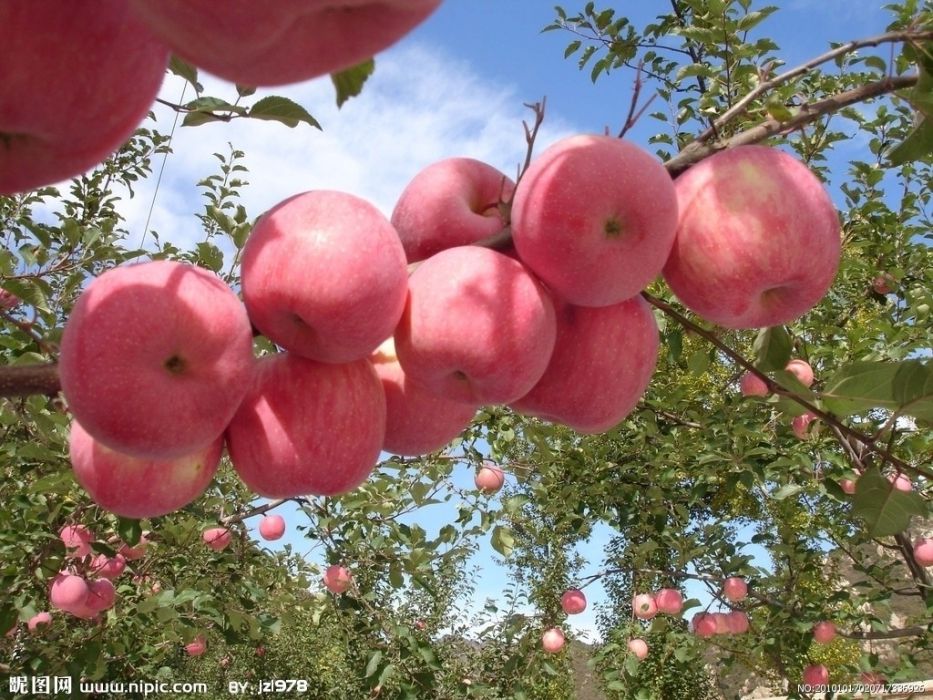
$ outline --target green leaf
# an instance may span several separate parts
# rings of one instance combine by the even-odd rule
[[[853,512],[865,521],[870,536],[875,537],[891,536],[904,531],[909,525],[910,518],[915,515],[923,517],[926,513],[926,506],[921,496],[914,492],[905,492],[897,490],[876,468],[866,472],[858,479],[853,504]]]
[[[583,42],[579,40],[575,40],[569,44],[565,50],[564,55],[564,59],[568,58],[580,48]]]
[[[772,497],[776,500],[783,500],[798,493],[804,488],[797,484],[786,484],[775,492]]]
[[[198,81],[198,71],[196,67],[186,62],[173,54],[168,65],[170,72],[186,80],[193,85],[197,93],[204,89]]]
[[[511,530],[505,526],[497,525],[493,530],[491,538],[491,544],[496,551],[504,557],[508,557],[512,552],[514,548],[514,537]]]
[[[792,343],[790,336],[785,327],[780,325],[760,330],[753,344],[753,351],[755,355],[755,367],[764,372],[784,369],[791,357]]]
[[[703,374],[709,366],[710,362],[709,350],[701,349],[692,353],[687,362],[687,366],[691,373],[698,376]]]
[[[933,152],[933,119],[925,118],[908,136],[905,140],[893,148],[888,155],[889,162],[896,166],[919,160],[926,160]]]
[[[370,658],[365,670],[365,676],[363,677],[369,678],[377,671],[383,655],[381,650],[377,650],[371,654]]]
[[[846,416],[873,408],[886,408],[892,411],[898,407],[894,397],[893,384],[900,366],[895,363],[869,362],[855,362],[840,368],[827,383],[822,396],[823,405],[829,410],[839,416]]]
[[[347,100],[360,94],[366,81],[373,74],[375,67],[374,59],[370,58],[366,61],[339,72],[330,75],[336,91],[336,102],[339,109]]]
[[[135,546],[140,540],[142,536],[142,531],[141,522],[137,520],[120,517],[118,518],[117,533],[123,541],[130,546]]]
[[[898,406],[900,413],[912,416],[920,420],[933,421],[933,362],[916,360],[908,360],[900,363],[893,380],[892,391],[894,400]]]
[[[251,118],[281,122],[292,129],[300,123],[305,123],[316,128],[321,129],[320,124],[302,106],[287,98],[279,96],[271,96],[258,100],[250,109],[247,115]]]

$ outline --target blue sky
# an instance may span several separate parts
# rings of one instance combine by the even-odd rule
[[[324,126],[323,132],[304,127],[292,131],[278,124],[244,121],[177,130],[160,189],[154,197],[154,179],[138,186],[136,198],[125,202],[132,242],[139,240],[151,204],[152,225],[164,239],[189,247],[202,238],[195,214],[202,207],[196,182],[216,169],[213,152],[227,153],[229,142],[246,152],[249,185],[243,197],[252,217],[295,193],[316,188],[341,189],[367,198],[388,215],[404,185],[423,167],[442,158],[459,155],[479,158],[513,175],[525,152],[521,123],[530,113],[521,105],[548,96],[548,112],[537,150],[568,134],[618,129],[628,109],[633,73],[619,72],[594,84],[562,52],[571,37],[561,32],[539,33],[553,18],[553,3],[547,0],[446,0],[438,12],[405,40],[377,58],[377,71],[361,95],[337,111],[327,78],[265,93],[286,95],[306,106]],[[888,21],[880,3],[866,0],[790,0],[776,3],[784,8],[758,29],[779,43],[784,61],[792,66],[827,49],[829,43],[881,33]],[[484,572],[475,603],[498,595],[505,577],[487,545],[475,560]],[[667,0],[615,2],[638,26],[669,7]],[[583,573],[595,572],[609,532],[601,527],[581,551],[592,563]],[[415,517],[431,531],[456,515],[454,509],[434,508]],[[571,628],[592,641],[595,624],[592,604],[587,613],[570,619]],[[237,95],[231,85],[205,77],[207,93],[234,100]],[[628,137],[643,145],[656,126],[646,118]],[[168,79],[161,97],[178,102],[184,92],[180,80]],[[167,132],[175,116],[171,110],[157,110],[158,125]],[[473,473],[465,468],[457,476],[457,486],[470,488]],[[288,538],[298,552],[308,551],[314,543]],[[602,593],[597,584],[586,589],[591,602],[598,603]],[[583,6],[583,1],[563,5],[570,13]],[[293,526],[297,519],[286,510],[282,512]]]

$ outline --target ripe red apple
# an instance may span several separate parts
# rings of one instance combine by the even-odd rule
[[[849,479],[844,479],[839,482],[839,484],[844,493],[851,495],[855,494],[856,490],[856,481]]]
[[[269,541],[278,540],[283,536],[286,528],[286,524],[284,519],[281,515],[276,514],[269,516],[264,516],[259,525],[259,531],[262,538]]]
[[[694,633],[701,637],[706,638],[713,636],[717,630],[717,624],[716,619],[712,613],[698,613],[693,617],[692,624]]]
[[[262,645],[258,645],[255,650],[255,654],[260,657],[261,657],[265,656],[266,652],[266,648]]]
[[[822,621],[815,624],[813,628],[813,633],[814,641],[820,644],[826,644],[832,641],[836,636],[836,625],[830,621]]]
[[[803,684],[813,686],[821,686],[828,685],[829,681],[829,675],[828,670],[825,666],[820,664],[807,666],[804,670],[802,676]]]
[[[132,547],[124,543],[120,547],[119,552],[127,561],[137,560],[144,557],[149,543],[146,532],[144,532],[141,536],[139,541],[136,546]]]
[[[135,457],[165,460],[191,455],[216,440],[229,422],[249,385],[253,368],[252,332],[245,308],[233,292],[214,273],[192,265],[168,261],[155,261],[110,269],[92,282],[80,296],[67,322],[62,337],[59,367],[62,389],[74,416],[88,433],[109,448]]]
[[[564,612],[569,615],[582,613],[587,608],[587,601],[583,592],[578,589],[569,589],[562,594],[561,599],[561,606]]]
[[[124,571],[126,567],[126,561],[123,555],[117,554],[113,557],[109,557],[104,554],[99,554],[92,559],[90,567],[90,573],[111,580],[119,577]]]
[[[124,0],[74,0],[64,4],[50,0],[31,0],[27,2],[0,2],[0,45],[4,46],[0,75],[0,195],[8,195],[52,184],[76,176],[106,159],[126,141],[146,117],[161,85],[170,53],[131,13]]]
[[[558,141],[534,160],[516,188],[511,215],[514,244],[519,256],[558,297],[578,306],[605,306],[617,304],[636,295],[659,275],[673,244],[677,223],[677,200],[670,176],[657,158],[628,141],[601,135],[578,135]]]
[[[581,433],[602,433],[620,423],[633,409],[647,388],[656,365],[659,342],[658,327],[650,307],[640,296],[613,305],[596,308],[574,306],[555,300],[557,338],[552,356],[543,376],[527,394],[509,405],[516,411],[566,425]]]
[[[423,632],[426,628],[426,623],[422,620],[416,620],[414,623],[414,627],[418,630]]]
[[[476,406],[436,396],[408,379],[397,358],[393,338],[383,343],[372,356],[371,360],[382,384],[386,399],[386,432],[382,450],[393,454],[411,456],[424,455],[444,447],[467,428],[476,412]]]
[[[204,635],[197,635],[192,641],[185,645],[184,649],[189,656],[197,657],[203,655],[208,647]]]
[[[656,616],[658,609],[654,597],[650,594],[638,594],[634,596],[632,605],[635,617],[645,620],[649,620]]]
[[[251,321],[270,340],[293,353],[322,362],[343,363],[365,358],[395,329],[406,303],[408,276],[404,252],[393,226],[373,205],[353,195],[332,191],[312,191],[290,197],[266,212],[256,224],[243,250],[242,271],[243,296]]]
[[[323,577],[323,582],[326,588],[331,592],[335,594],[341,594],[348,590],[351,586],[352,578],[350,571],[345,567],[338,565],[332,565],[327,568]]]
[[[681,592],[675,589],[665,588],[657,592],[654,597],[655,602],[659,612],[664,614],[675,615],[680,614],[683,608],[684,601]]]
[[[60,537],[66,549],[69,550],[68,556],[79,558],[86,556],[91,553],[90,543],[94,538],[93,533],[86,527],[82,525],[66,525],[60,531]]]
[[[258,4],[249,0],[226,0],[220,6],[213,0],[133,0],[129,3],[171,49],[187,61],[229,81],[251,86],[274,86],[303,81],[354,66],[394,44],[431,14],[441,0],[279,0],[270,4]]]
[[[426,259],[444,249],[471,244],[494,235],[508,225],[499,207],[500,201],[509,201],[515,184],[495,167],[471,158],[449,158],[430,165],[419,172],[404,189],[395,206],[391,220],[398,233],[410,263]]]
[[[802,384],[806,387],[810,387],[813,383],[814,379],[814,374],[812,368],[806,361],[799,359],[793,359],[786,365],[785,370],[792,373],[798,380]]]
[[[710,614],[715,624],[715,633],[718,635],[723,635],[730,634],[730,626],[728,614],[720,612],[716,612]]]
[[[196,499],[204,492],[216,473],[223,450],[223,437],[219,436],[206,446],[187,456],[167,459],[136,458],[110,449],[92,436],[75,420],[71,428],[69,447],[70,457],[76,479],[98,505],[120,516],[131,518],[156,517],[178,510]]]
[[[885,272],[872,279],[872,287],[875,292],[880,295],[891,294],[896,284],[896,279],[889,273]]]
[[[748,397],[754,396],[759,397],[765,397],[769,395],[770,391],[766,382],[756,375],[750,372],[746,372],[740,379],[740,390],[742,395]]]
[[[887,476],[889,481],[895,489],[904,492],[908,492],[912,491],[913,487],[912,483],[909,477],[903,474],[897,473],[893,473]]]
[[[729,577],[724,580],[722,590],[723,597],[732,602],[739,602],[745,599],[748,593],[748,587],[746,582],[743,578],[737,577]]]
[[[324,364],[286,353],[280,353],[259,359],[255,380],[228,428],[227,435],[229,453],[234,467],[245,484],[258,494],[272,498],[289,498],[308,494],[332,496],[350,491],[365,481],[375,467],[384,438],[386,418],[385,398],[380,381],[371,363],[365,359],[345,364]]]
[[[21,304],[21,300],[19,297],[5,289],[0,289],[0,311],[8,311],[15,308]]]
[[[646,641],[640,638],[636,638],[628,641],[627,646],[637,659],[641,660],[647,657],[649,649]]]
[[[478,490],[487,494],[493,494],[499,491],[504,484],[505,475],[502,469],[490,461],[484,461],[483,465],[474,477],[474,482]]]
[[[207,528],[202,533],[202,540],[206,543],[208,547],[215,551],[222,551],[231,543],[232,535],[228,528],[221,527]]]
[[[729,634],[737,635],[747,633],[749,629],[749,620],[746,612],[742,611],[731,611],[725,614],[726,627]]]
[[[925,567],[933,566],[933,539],[929,538],[919,538],[914,542],[913,549],[914,558],[919,565]]]
[[[565,636],[561,629],[554,627],[546,630],[542,636],[542,646],[545,652],[552,654],[558,653],[563,647],[565,643]]]
[[[398,358],[408,378],[434,394],[473,405],[509,403],[527,394],[543,375],[554,349],[556,330],[554,307],[546,291],[520,262],[486,248],[463,246],[442,251],[420,264],[409,279],[409,300],[394,336]]]
[[[815,414],[808,412],[807,413],[794,417],[792,421],[792,430],[796,437],[801,440],[805,440],[809,437],[810,429],[810,424],[819,418]]]
[[[29,619],[27,623],[27,627],[30,632],[36,632],[40,626],[50,625],[52,621],[51,613],[42,611],[38,613]]]
[[[821,181],[801,162],[776,148],[752,145],[724,150],[698,163],[675,180],[680,215],[676,239],[664,269],[664,277],[677,297],[699,316],[730,329],[768,327],[791,322],[810,310],[825,295],[837,270],[841,249],[839,216]]]
[[[53,606],[62,610],[69,611],[78,605],[83,604],[88,594],[88,583],[83,577],[71,574],[63,571],[56,575],[52,580],[49,591],[49,601]]]
[[[96,579],[88,582],[88,594],[83,604],[95,614],[112,607],[115,601],[116,595],[115,587],[111,581],[106,579]]]

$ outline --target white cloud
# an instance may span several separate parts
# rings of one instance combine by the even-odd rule
[[[306,107],[323,125],[324,132],[302,125],[292,130],[278,123],[245,120],[176,129],[150,226],[163,238],[185,246],[200,238],[199,221],[192,215],[203,206],[196,182],[218,170],[213,153],[228,153],[228,142],[246,153],[248,187],[242,200],[253,217],[293,194],[312,189],[338,189],[362,196],[389,216],[400,191],[419,170],[434,161],[451,156],[470,156],[490,163],[512,176],[524,156],[525,146],[521,122],[532,117],[513,87],[480,78],[469,65],[429,46],[408,43],[378,58],[376,71],[359,96],[337,111],[333,88],[327,78],[262,93],[285,95]],[[133,245],[142,233],[154,186],[154,176],[125,207]],[[560,120],[549,115],[539,140],[538,153],[548,143],[570,131]],[[233,86],[202,75],[207,93],[233,101],[236,97]],[[175,78],[166,81],[161,97],[177,102],[183,84]],[[169,130],[175,113],[160,106],[156,115],[161,129]]]

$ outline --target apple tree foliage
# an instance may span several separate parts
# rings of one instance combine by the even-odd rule
[[[571,698],[580,675],[572,644],[554,656],[540,649],[542,630],[568,622],[558,603],[563,589],[601,584],[608,596],[597,617],[603,642],[593,650],[591,667],[602,693],[613,698],[704,698],[737,692],[742,683],[794,690],[805,665],[823,663],[838,684],[872,670],[893,681],[933,676],[931,575],[912,556],[911,543],[930,523],[933,418],[931,201],[933,12],[917,0],[890,4],[890,25],[794,69],[768,34],[768,19],[780,9],[746,0],[674,0],[654,22],[638,27],[610,6],[558,7],[549,30],[568,34],[566,53],[595,82],[631,80],[634,95],[623,132],[638,118],[657,127],[648,144],[675,174],[718,149],[752,141],[789,148],[825,180],[843,217],[844,255],[832,290],[814,310],[788,327],[724,332],[685,311],[660,281],[647,290],[663,335],[658,368],[639,407],[617,428],[590,437],[493,406],[480,411],[469,431],[442,453],[421,459],[388,459],[362,488],[344,497],[298,501],[308,551],[273,552],[249,539],[244,522],[256,516],[253,501],[226,464],[205,496],[183,511],[142,523],[115,518],[96,507],[72,479],[67,458],[67,416],[60,399],[34,394],[0,398],[0,584],[0,633],[15,625],[14,634],[0,638],[0,671],[16,675],[71,675],[77,678],[202,680],[219,689],[229,680],[306,678],[312,697]],[[185,250],[151,232],[148,244],[130,238],[120,208],[169,145],[167,136],[146,128],[107,162],[61,191],[52,187],[0,200],[0,286],[23,302],[0,310],[2,365],[25,367],[54,360],[64,320],[87,278],[142,255],[195,262],[238,284],[238,258],[223,249],[242,249],[256,215],[238,201],[248,179],[248,156],[232,147],[201,183],[203,240]],[[117,582],[118,603],[97,621],[83,621],[53,611],[52,626],[30,635],[23,624],[47,605],[49,579],[66,563],[58,531],[66,523],[84,523],[96,533],[95,551],[108,554],[148,529],[153,545]],[[683,617],[633,618],[631,595],[692,582],[706,587],[713,609],[729,609],[718,588],[725,576],[744,576],[750,585],[748,634],[699,639],[687,627],[690,616],[710,606],[690,599]],[[195,85],[196,100],[177,106],[187,127],[244,117],[318,126],[305,108],[271,94],[246,107],[202,94],[194,69],[175,60],[171,69]],[[502,594],[476,617],[467,604],[478,577],[469,557],[486,542],[498,552]],[[510,473],[507,489],[496,499],[457,488],[451,475],[492,457]],[[325,593],[307,553],[353,569],[353,587],[340,597]],[[418,513],[438,503],[454,504],[459,516],[435,533],[418,525]],[[211,552],[200,540],[201,529],[221,523],[231,526],[235,541],[223,552]],[[361,90],[372,65],[335,75],[339,102]],[[769,398],[742,398],[738,377],[751,369],[769,380]],[[782,368],[792,356],[808,360],[818,380],[808,389]],[[577,548],[597,531],[612,533],[601,559],[585,560]],[[823,618],[835,621],[841,637],[828,646],[813,643],[812,625]],[[790,421],[808,411],[819,416],[805,440],[794,435]],[[633,636],[648,640],[649,657],[638,663],[625,646]],[[200,633],[209,643],[204,656],[188,658],[182,647]],[[912,492],[895,490],[888,477],[900,473],[912,479]],[[872,281],[886,274],[890,290],[879,294]],[[858,479],[854,496],[839,486],[846,479]]]

